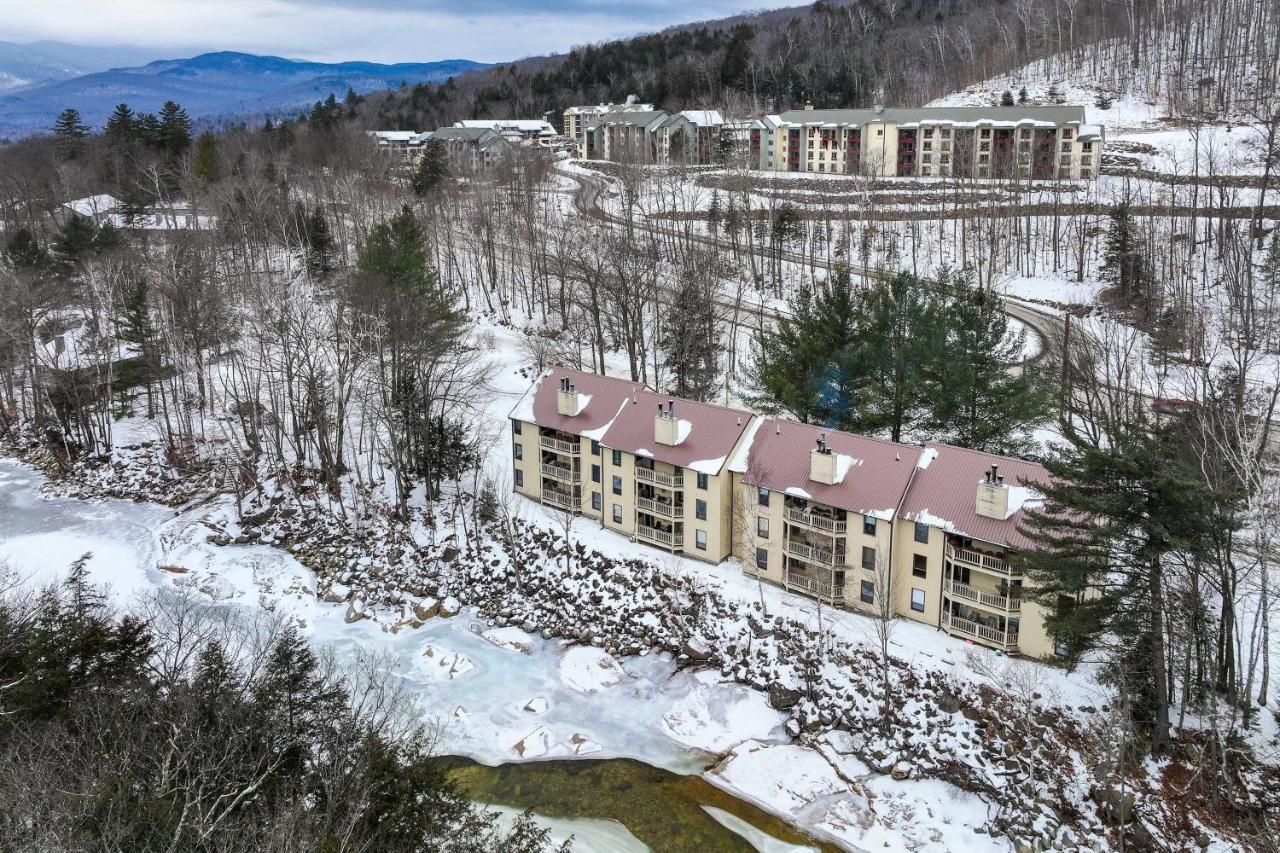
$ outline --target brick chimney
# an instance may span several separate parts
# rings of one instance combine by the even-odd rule
[[[1003,521],[1008,514],[1009,498],[1009,488],[1004,484],[1003,476],[998,474],[998,466],[994,464],[985,472],[983,480],[977,486],[975,509],[976,515]]]
[[[825,433],[821,433],[815,447],[811,450],[810,461],[810,480],[828,485],[834,485],[836,474],[836,457],[827,445]]]

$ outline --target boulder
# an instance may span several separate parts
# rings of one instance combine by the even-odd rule
[[[456,615],[460,612],[461,606],[457,599],[450,595],[440,603],[438,614],[444,618],[450,618]]]
[[[892,767],[890,771],[891,777],[896,781],[902,781],[910,778],[912,774],[912,767],[910,763],[903,760],[898,760]]]
[[[703,641],[697,638],[690,638],[683,643],[681,648],[683,653],[688,656],[691,660],[701,662],[709,660],[712,654],[711,648]]]
[[[803,698],[803,694],[799,691],[787,688],[775,682],[769,685],[768,692],[769,705],[776,710],[788,710],[794,707]]]
[[[433,598],[428,597],[414,603],[412,608],[415,617],[424,622],[440,614],[441,607],[440,602]]]
[[[369,618],[365,604],[358,600],[349,602],[345,617],[345,623],[352,623]]]

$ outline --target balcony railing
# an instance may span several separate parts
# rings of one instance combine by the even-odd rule
[[[989,627],[980,623],[957,617],[944,613],[942,620],[943,627],[955,633],[967,636],[1008,651],[1016,651],[1018,642],[1018,633],[1014,631],[1003,631],[999,629]]]
[[[682,488],[683,482],[683,476],[679,473],[671,475],[655,471],[646,467],[636,466],[635,473],[637,480],[655,484],[670,488]]]
[[[580,445],[576,442],[570,442],[548,436],[540,436],[540,445],[544,448],[560,453],[572,455],[578,455],[580,452]]]
[[[845,533],[847,529],[847,521],[838,521],[826,516],[799,509],[789,508],[786,514],[787,520],[799,525],[834,533],[839,534]]]
[[[784,573],[784,587],[789,590],[796,591],[834,603],[841,603],[843,599],[843,584],[836,585],[832,578],[816,577],[797,573],[787,569]]]
[[[573,469],[569,466],[560,465],[547,463],[543,463],[541,467],[543,475],[559,481],[573,483],[577,482],[577,478]]]
[[[580,495],[576,495],[558,490],[544,488],[542,491],[542,500],[547,503],[563,508],[577,511],[581,509],[581,499]]]
[[[947,581],[945,587],[947,592],[954,597],[968,600],[990,608],[1015,612],[1020,612],[1020,598],[984,591],[956,581]]]
[[[655,528],[643,525],[638,525],[636,530],[638,538],[657,543],[667,547],[678,548],[683,546],[683,533],[676,533],[659,530]]]
[[[1021,571],[1015,568],[1006,560],[994,557],[964,548],[955,548],[947,545],[946,556],[950,559],[958,561],[990,571],[1003,574],[1020,575]]]
[[[785,553],[811,563],[827,567],[845,564],[845,555],[828,549],[811,546],[788,540],[785,545]]]
[[[683,516],[683,507],[674,505],[667,503],[646,498],[637,498],[637,508],[641,511],[647,512],[651,514],[674,518]]]

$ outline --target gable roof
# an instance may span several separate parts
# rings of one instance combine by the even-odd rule
[[[510,418],[531,422],[563,432],[599,440],[621,411],[624,403],[630,400],[632,392],[642,386],[629,380],[564,368],[555,368],[543,372],[510,413]],[[562,378],[567,378],[585,400],[578,414],[569,417],[558,413],[557,394]]]
[[[1048,471],[1040,464],[939,443],[928,443],[921,457],[920,467],[903,501],[902,517],[975,539],[1023,550],[1032,548],[1035,544],[1018,529],[1028,507],[1039,507],[1044,499],[1034,487],[1034,483],[1047,483],[1050,478]],[[1009,490],[1009,513],[1003,521],[976,514],[975,510],[977,487],[992,465],[996,465]]]
[[[755,416],[746,410],[660,395],[646,388],[638,388],[604,435],[602,442],[605,446],[708,474],[718,474],[724,467],[738,442]],[[660,444],[655,439],[655,421],[659,407],[672,402],[681,440],[675,445]]]
[[[740,452],[734,462],[734,470],[741,472],[745,483],[864,515],[885,519],[892,518],[916,468],[922,448],[819,427],[799,422],[768,418],[757,428],[745,453]],[[837,454],[837,482],[833,486],[810,479],[810,456],[819,438],[825,435],[828,449]]]

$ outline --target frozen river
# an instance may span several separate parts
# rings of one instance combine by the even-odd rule
[[[720,679],[717,674],[680,672],[666,655],[631,658],[619,663],[599,650],[528,635],[515,629],[492,630],[467,609],[452,619],[432,619],[422,629],[393,633],[374,621],[345,622],[346,607],[317,601],[310,573],[287,553],[264,545],[215,547],[205,537],[229,508],[218,503],[180,514],[155,504],[42,497],[42,476],[10,460],[0,460],[0,559],[34,584],[58,579],[73,561],[88,553],[91,576],[125,606],[139,593],[172,584],[190,585],[223,606],[253,608],[263,605],[295,617],[315,644],[332,648],[340,658],[371,651],[386,656],[412,693],[425,721],[438,727],[440,751],[490,765],[562,758],[626,758],[678,774],[698,774],[718,755],[751,738],[762,743],[784,743],[783,720],[758,693]],[[580,850],[626,851],[647,849],[615,821],[550,821],[559,833],[576,832]],[[757,834],[750,847],[772,850],[798,849]],[[162,570],[160,565],[181,566],[183,574]],[[739,839],[752,832],[735,825]],[[734,825],[720,813],[720,824]]]

